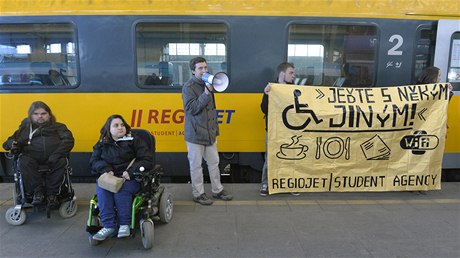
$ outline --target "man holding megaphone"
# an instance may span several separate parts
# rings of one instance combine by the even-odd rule
[[[219,133],[214,96],[212,92],[213,88],[219,91],[224,91],[228,84],[228,77],[223,73],[212,75],[208,73],[207,64],[206,60],[201,57],[197,57],[190,60],[189,65],[193,76],[184,85],[182,91],[182,96],[185,116],[184,135],[188,152],[188,156],[192,186],[193,201],[205,205],[211,205],[213,201],[209,199],[204,191],[204,186],[202,166],[202,159],[205,159],[207,164],[212,188],[213,198],[224,200],[232,200],[233,196],[227,193],[222,185],[220,180],[219,159],[217,148],[217,137]]]

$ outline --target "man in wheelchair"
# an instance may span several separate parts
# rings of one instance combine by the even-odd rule
[[[59,207],[59,201],[57,195],[62,184],[65,178],[65,170],[68,164],[67,158],[74,145],[74,139],[72,133],[64,124],[57,122],[48,105],[41,101],[35,101],[31,105],[28,111],[28,117],[23,120],[17,130],[4,142],[3,147],[5,150],[9,150],[14,154],[18,155],[17,168],[21,174],[24,186],[25,196],[33,196],[32,201],[32,205],[39,205],[44,203],[46,198],[49,207],[55,208]]]

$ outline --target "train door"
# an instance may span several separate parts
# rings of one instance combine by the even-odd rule
[[[449,104],[448,115],[448,123],[447,138],[443,163],[443,168],[450,169],[456,169],[460,168],[460,85],[460,20],[439,20],[438,25],[436,43],[434,62],[434,66],[440,68],[441,72],[441,82],[446,82],[451,83],[453,87],[454,95]]]
[[[454,87],[454,91],[460,92],[460,20],[439,20],[438,26],[436,44],[434,65],[441,69],[441,82],[447,82],[451,83]]]

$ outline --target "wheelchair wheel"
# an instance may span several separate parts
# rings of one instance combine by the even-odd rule
[[[59,210],[60,217],[67,218],[73,217],[76,213],[78,209],[78,205],[77,204],[75,196],[72,200],[61,203]]]
[[[164,191],[161,196],[160,198],[160,202],[159,213],[160,221],[164,223],[169,223],[172,219],[173,215],[174,205],[172,194],[170,192]]]
[[[141,234],[143,247],[146,249],[148,249],[152,248],[154,239],[154,224],[152,220],[148,219],[149,220],[141,220],[140,222]]]
[[[16,226],[24,224],[26,220],[27,216],[25,211],[21,209],[19,212],[14,207],[10,207],[5,214],[5,218],[8,224]]]
[[[102,223],[101,222],[100,217],[96,216],[92,216],[91,221],[91,226],[101,226]],[[91,246],[94,246],[98,245],[101,241],[93,239],[91,234],[89,234],[89,242]]]

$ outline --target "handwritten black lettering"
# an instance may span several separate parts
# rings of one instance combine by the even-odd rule
[[[392,98],[391,95],[386,93],[386,91],[389,89],[387,88],[381,88],[381,93],[383,98],[383,102],[392,102]]]
[[[346,188],[375,187],[384,187],[385,177],[386,176],[381,175],[379,176],[345,176],[335,177],[334,180],[334,187],[337,188]]]
[[[425,186],[434,185],[436,181],[437,175],[396,175],[394,179],[393,180],[393,186]]]
[[[353,104],[357,103],[361,104],[366,103],[375,103],[373,91],[373,89],[368,89],[340,88],[329,88],[332,94],[331,93],[331,97],[328,98],[328,103],[334,103]]]

